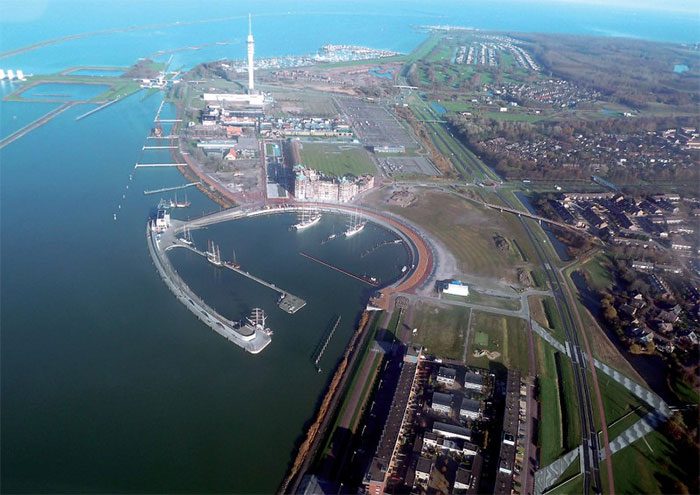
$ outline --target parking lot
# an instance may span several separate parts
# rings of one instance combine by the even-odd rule
[[[382,158],[378,156],[378,162],[384,173],[389,176],[402,175],[421,175],[438,176],[443,174],[425,157],[396,157]]]
[[[366,146],[403,146],[407,148],[415,148],[417,144],[411,135],[383,105],[375,101],[368,101],[356,98],[346,97],[337,97],[336,101],[341,111],[353,128],[359,140]]]

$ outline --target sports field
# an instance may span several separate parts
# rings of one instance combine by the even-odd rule
[[[307,167],[316,170],[325,174],[341,177],[347,175],[360,176],[366,174],[373,174],[376,169],[367,152],[360,146],[348,144],[340,144],[314,143],[306,142],[300,144],[300,155],[301,163]]]

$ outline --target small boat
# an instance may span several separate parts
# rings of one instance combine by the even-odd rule
[[[401,270],[401,273],[405,273],[407,271],[408,267],[405,265],[404,265]]]

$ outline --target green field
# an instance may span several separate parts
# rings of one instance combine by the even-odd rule
[[[539,398],[542,405],[538,434],[538,442],[540,446],[540,466],[546,466],[565,453],[563,444],[562,431],[562,423],[559,392],[559,379],[556,368],[554,356],[557,350],[538,338],[536,346],[537,350]]]
[[[677,464],[678,450],[671,440],[658,431],[654,431],[626,448],[614,454],[612,458],[615,484],[615,490],[616,494],[664,493],[679,492],[674,483],[686,481],[689,474],[684,472]]]
[[[412,325],[417,331],[412,338],[412,343],[426,348],[428,353],[444,358],[455,359],[462,359],[464,351],[465,341],[470,312],[469,308],[442,305],[420,302],[415,305],[414,309]]]
[[[300,146],[301,163],[307,167],[318,171],[328,175],[339,176],[352,175],[357,176],[375,173],[376,169],[368,154],[362,147],[353,145],[314,143],[304,142]]]
[[[511,310],[515,311],[520,310],[521,306],[519,299],[490,295],[478,292],[474,290],[470,290],[469,296],[460,296],[448,294],[441,295],[444,299],[463,302],[468,302],[481,305],[499,309]]]
[[[490,361],[498,362],[509,368],[515,368],[524,373],[528,373],[528,342],[525,321],[519,318],[491,314],[474,310],[472,318],[471,333],[467,356],[467,365],[488,369]],[[478,357],[473,354],[476,349],[498,354],[490,356],[482,356]],[[477,337],[480,342],[488,341],[486,346],[480,345],[477,341]]]
[[[603,254],[598,254],[585,263],[582,267],[583,271],[588,275],[587,278],[589,284],[593,290],[611,289],[613,282],[610,270],[610,259]]]
[[[578,446],[581,440],[579,416],[576,396],[573,381],[573,371],[569,359],[538,337],[536,343],[537,353],[539,396],[541,407],[538,442],[541,448],[540,465],[546,466],[562,455]]]
[[[139,90],[140,86],[138,82],[130,79],[116,77],[98,76],[79,76],[56,74],[51,75],[38,75],[27,78],[27,83],[22,85],[19,89],[3,98],[7,101],[31,101],[24,98],[22,93],[33,86],[48,83],[83,84],[105,85],[110,87],[107,90],[91,99],[90,102],[101,103],[111,100],[129,95]]]
[[[489,342],[489,338],[487,333],[480,331],[476,331],[474,337],[474,344],[482,348],[488,348]]]
[[[517,283],[517,269],[509,261],[510,252],[501,252],[495,248],[493,237],[497,234],[507,239],[516,239],[518,244],[525,252],[529,259],[535,259],[529,239],[515,216],[501,214],[495,210],[488,210],[453,195],[425,190],[411,206],[404,208],[384,203],[382,207],[413,221],[442,242],[455,257],[459,264],[458,269],[464,272],[480,276],[502,278],[512,283]]]

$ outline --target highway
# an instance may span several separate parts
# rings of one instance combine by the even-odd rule
[[[551,261],[546,250],[542,248],[539,241],[525,220],[520,217],[520,221],[528,235],[551,286],[558,312],[560,313],[567,339],[570,345],[571,353],[571,362],[574,372],[574,384],[577,396],[582,434],[583,472],[583,493],[602,493],[599,461],[600,459],[597,432],[588,382],[587,378],[586,365],[587,360],[581,349],[572,313],[562,288],[564,281],[560,280],[559,275]],[[504,203],[512,208],[508,200],[499,194],[499,196]]]

